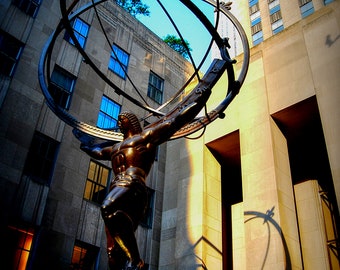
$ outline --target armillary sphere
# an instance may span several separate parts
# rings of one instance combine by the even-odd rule
[[[201,0],[213,7],[216,13],[214,26],[208,19],[204,13],[190,0],[179,0],[178,3],[183,5],[193,13],[211,35],[211,39],[204,56],[198,66],[195,66],[193,59],[188,48],[186,48],[190,59],[194,67],[194,72],[187,81],[172,97],[157,108],[152,108],[144,102],[136,99],[123,91],[105,75],[98,68],[79,43],[74,33],[71,23],[74,19],[90,9],[94,9],[97,15],[97,7],[108,0],[93,0],[84,5],[76,10],[73,10],[80,0],[74,0],[68,7],[65,0],[60,0],[60,5],[62,17],[57,27],[47,41],[43,49],[40,60],[38,73],[40,85],[48,106],[62,121],[74,128],[75,134],[78,132],[92,138],[96,138],[115,141],[122,141],[122,134],[114,130],[102,129],[77,119],[67,111],[56,104],[48,89],[51,82],[51,57],[57,38],[62,32],[66,30],[72,39],[74,44],[86,62],[100,78],[106,82],[117,93],[150,113],[149,115],[158,116],[158,119],[147,127],[155,126],[158,122],[170,117],[189,100],[191,101],[197,92],[204,88],[212,88],[222,75],[227,73],[228,81],[225,98],[213,109],[209,111],[205,110],[205,115],[197,117],[193,121],[176,132],[170,139],[175,139],[187,136],[205,127],[217,118],[223,118],[225,110],[238,93],[245,79],[247,73],[249,62],[249,47],[245,32],[240,24],[230,11],[230,4],[221,3],[210,0]],[[228,37],[221,37],[217,30],[217,27],[221,16],[226,16],[228,20],[233,24],[241,40],[243,49],[243,62],[238,78],[235,78],[234,65],[236,61],[231,59],[228,50],[229,46]],[[217,46],[220,52],[220,59],[213,60],[203,78],[199,78],[199,70],[206,59],[214,42]],[[196,76],[198,79],[198,84],[186,97],[167,113],[161,111],[177,98]],[[185,41],[171,17],[160,0],[156,0],[176,30],[184,45]],[[107,42],[111,45],[103,27],[102,30]],[[100,19],[98,15],[99,23]]]

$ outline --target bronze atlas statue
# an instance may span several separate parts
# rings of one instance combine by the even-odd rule
[[[39,65],[39,81],[48,106],[59,118],[74,128],[73,133],[81,142],[80,148],[93,158],[100,160],[111,160],[114,175],[108,193],[101,206],[101,212],[104,220],[107,237],[107,247],[110,269],[143,269],[143,261],[140,256],[135,237],[135,231],[144,214],[147,204],[147,189],[145,183],[148,174],[155,158],[157,146],[169,140],[184,137],[206,127],[210,123],[219,117],[224,117],[224,111],[238,93],[246,75],[249,62],[249,50],[246,36],[241,26],[229,11],[231,6],[213,1],[204,1],[214,7],[217,14],[214,27],[196,5],[189,0],[178,0],[195,15],[210,33],[212,38],[208,51],[209,51],[214,40],[220,50],[221,58],[213,60],[203,79],[199,77],[197,67],[191,78],[197,76],[199,80],[197,85],[186,97],[167,113],[160,112],[163,108],[183,92],[183,88],[169,101],[165,102],[161,107],[154,109],[130,96],[120,89],[102,73],[80,45],[72,30],[70,23],[74,18],[91,9],[96,9],[103,1],[91,1],[76,11],[72,9],[79,0],[75,0],[67,9],[65,0],[60,0],[62,18],[56,29],[47,42],[42,53]],[[143,129],[140,124],[138,117],[132,112],[122,112],[118,118],[118,124],[120,131],[100,129],[80,121],[58,106],[49,92],[50,70],[53,48],[58,36],[65,29],[72,38],[75,45],[85,60],[102,79],[118,93],[122,95],[151,114],[159,117],[157,121],[150,124]],[[230,59],[228,51],[229,46],[228,39],[220,37],[216,29],[220,14],[227,17],[237,30],[242,41],[244,58],[243,65],[238,78],[235,79],[233,65],[235,61]],[[206,108],[206,104],[212,92],[213,87],[226,70],[228,78],[228,86],[226,92],[226,96],[217,107],[208,112]],[[205,115],[198,117],[196,116],[205,108]],[[94,143],[96,138],[106,141],[100,143]]]

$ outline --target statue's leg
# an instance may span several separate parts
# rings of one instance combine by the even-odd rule
[[[133,221],[131,217],[124,210],[126,204],[130,204],[131,196],[134,192],[127,187],[117,186],[111,190],[106,198],[103,203],[101,209],[103,218],[108,231],[109,231],[110,238],[113,239],[125,253],[129,260],[129,264],[136,265],[142,262],[139,253],[137,244],[134,233],[135,226]],[[111,256],[114,259],[116,250],[113,248]],[[129,205],[128,209],[134,206]]]
[[[115,240],[119,245],[125,252],[129,259],[129,261],[136,265],[141,262],[141,260],[133,228],[133,224],[129,216],[125,213],[121,211],[117,211],[113,216],[113,217],[112,221],[120,225],[118,229],[116,229],[116,234],[114,238]]]
[[[112,237],[107,227],[105,225],[105,229],[107,238],[107,249],[109,268],[112,270],[120,270],[124,268],[128,259],[128,258],[125,253],[115,241]]]

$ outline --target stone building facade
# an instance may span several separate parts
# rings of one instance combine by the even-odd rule
[[[198,140],[175,141],[168,144],[166,163],[160,258],[160,269],[339,269],[339,241],[338,234],[340,195],[339,181],[340,147],[339,141],[340,133],[339,87],[340,55],[340,1],[284,1],[244,0],[234,1],[231,11],[238,17],[248,36],[251,57],[248,74],[239,94],[226,111],[226,117],[210,124],[202,137]],[[215,87],[212,98],[208,101],[208,108],[213,108],[224,96],[226,80],[221,79]],[[273,5],[275,13],[281,10],[280,30],[275,23],[279,17],[270,17]],[[239,70],[243,61],[242,54],[236,57]]]
[[[226,111],[226,117],[210,124],[198,140],[182,139],[171,141],[161,147],[147,182],[154,196],[152,223],[147,222],[136,231],[142,257],[151,269],[339,269],[339,247],[338,234],[340,195],[340,125],[340,88],[340,1],[303,0],[243,1],[233,3],[232,10],[245,28],[251,47],[251,57],[248,75],[240,93]],[[45,41],[55,28],[60,18],[58,1],[42,1],[37,14],[26,14],[11,1],[5,1],[0,8],[1,35],[12,41],[20,41],[17,46],[20,57],[14,64],[15,69],[1,69],[1,78],[1,190],[1,231],[3,239],[8,238],[8,251],[17,249],[27,269],[69,269],[87,250],[93,269],[106,269],[105,238],[98,205],[92,201],[97,192],[87,199],[87,181],[98,167],[103,175],[110,172],[110,164],[95,162],[79,150],[79,143],[72,134],[72,129],[57,118],[46,106],[38,84],[37,76],[38,60]],[[129,55],[128,73],[146,98],[150,73],[164,80],[164,95],[171,96],[184,82],[190,68],[186,62],[134,19],[115,6],[105,5],[100,11],[112,43]],[[62,36],[57,43],[53,61],[76,81],[69,110],[74,115],[96,126],[104,95],[125,109],[133,110],[142,118],[145,112],[114,92],[93,73],[73,46]],[[103,72],[121,88],[135,96],[132,84],[108,69],[111,47],[103,41],[99,25],[92,10],[80,17],[90,25],[86,46],[86,50]],[[53,174],[46,183],[27,174],[33,137],[44,141],[54,139],[49,145],[58,149]],[[207,108],[212,108],[225,96],[226,78],[222,78],[215,86]],[[242,57],[241,53],[237,58],[236,70],[241,69]],[[278,14],[270,16],[281,10],[282,25]]]
[[[61,17],[59,1],[46,0],[40,1],[7,1],[0,2],[1,98],[1,182],[1,236],[7,248],[2,259],[6,269],[107,269],[106,238],[99,208],[100,203],[112,177],[110,163],[93,160],[79,149],[80,143],[72,133],[72,128],[59,119],[46,105],[38,82],[38,65],[41,54],[48,39],[56,29]],[[181,88],[192,72],[191,65],[147,28],[110,0],[96,7],[96,11],[92,8],[73,19],[71,23],[80,44],[101,72],[120,89],[129,95],[156,108]],[[142,125],[153,120],[147,117],[149,113],[117,93],[94,72],[74,45],[69,35],[61,31],[54,45],[50,63],[51,83],[50,92],[56,103],[76,118],[91,125],[106,128],[114,128],[119,111],[131,110],[142,120]],[[160,147],[147,183],[151,195],[149,216],[138,229],[137,238],[140,244],[141,255],[150,269],[158,269],[166,145]],[[73,10],[77,11],[92,1],[80,1]],[[117,58],[123,63],[124,67],[117,64]],[[127,75],[122,71],[126,67]],[[107,36],[103,36],[103,28]]]

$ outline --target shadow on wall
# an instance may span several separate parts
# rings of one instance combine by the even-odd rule
[[[336,36],[333,40],[330,34],[329,33],[326,37],[326,39],[325,44],[329,47],[331,47],[340,37],[340,33],[337,37]]]
[[[275,228],[281,237],[281,238],[285,253],[285,269],[287,270],[291,270],[292,268],[290,256],[285,238],[281,228],[277,222],[273,219],[275,206],[274,206],[269,210],[268,210],[264,213],[256,211],[245,211],[244,214],[246,216],[253,216],[247,219],[246,219],[244,223],[250,222],[251,221],[255,219],[263,219],[263,225],[267,225],[268,234],[268,238],[266,250],[261,269],[265,269],[264,268],[267,258],[269,250],[271,237],[271,224]]]

